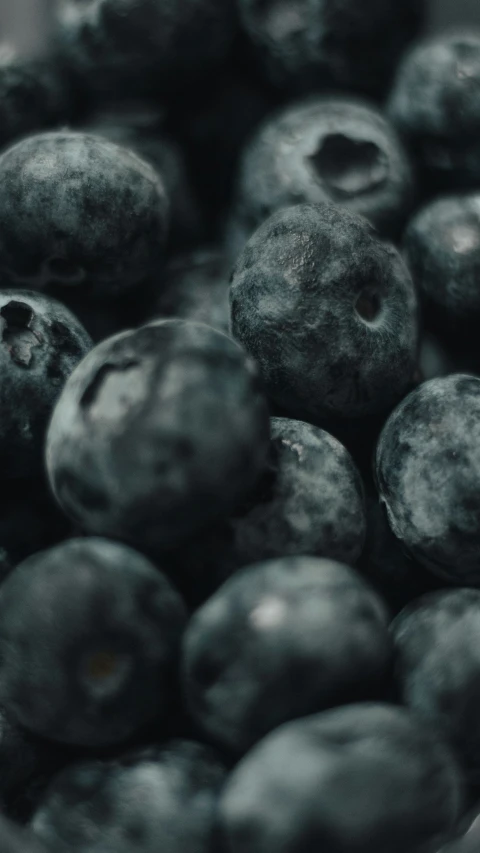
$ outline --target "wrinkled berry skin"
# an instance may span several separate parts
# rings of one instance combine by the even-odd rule
[[[364,853],[422,853],[426,850],[436,850],[460,814],[462,798],[460,773],[450,752],[434,732],[422,726],[407,710],[387,705],[366,703],[337,709],[290,723],[273,732],[244,758],[231,775],[221,800],[220,819],[227,853],[309,853],[313,850]]]
[[[408,387],[416,367],[418,334],[417,301],[410,274],[394,247],[380,239],[365,219],[340,208],[321,204],[296,206],[276,213],[261,226],[250,239],[238,260],[233,273],[230,297],[232,332],[257,362],[269,397],[289,416],[316,423],[326,418],[351,418],[377,413],[396,403]]]
[[[236,573],[191,619],[185,636],[183,659],[183,685],[190,712],[202,729],[217,742],[235,752],[244,752],[275,727],[288,720],[357,698],[364,698],[377,688],[389,665],[391,652],[387,615],[381,601],[355,571],[340,563],[308,557],[298,557],[260,563]]]
[[[480,591],[471,589],[459,589],[431,593],[420,598],[402,611],[394,621],[392,628],[396,653],[396,676],[403,701],[429,725],[437,725],[453,744],[473,778],[480,779],[480,698],[478,686],[480,681]]]
[[[210,523],[227,515],[250,492],[266,464],[269,442],[269,417],[255,366],[233,340],[204,325],[168,319],[109,339],[96,347],[75,372],[56,406],[47,438],[47,466],[54,493],[66,513],[91,532],[123,539],[148,552],[178,545]]]
[[[231,520],[233,535],[233,556],[235,564],[243,566],[269,558],[308,555],[326,557],[350,564],[354,564],[362,552],[365,536],[365,510],[363,488],[360,475],[349,453],[337,439],[315,426],[286,418],[273,418],[271,422],[271,448],[269,470],[259,485],[254,501],[247,511]]]
[[[207,248],[203,248],[191,253],[174,258],[165,271],[165,278],[162,292],[159,296],[153,315],[158,318],[175,317],[206,324],[223,333],[229,334],[230,318],[228,277],[225,258],[220,252]]]
[[[361,102],[342,97],[330,98],[315,97],[299,104],[295,103],[266,121],[255,135],[243,154],[239,180],[236,216],[245,230],[245,239],[270,215],[279,209],[300,203],[335,203],[367,218],[383,236],[396,237],[410,212],[414,199],[414,178],[408,156],[395,132],[379,111]]]
[[[123,545],[100,539],[87,538],[68,541],[31,557],[15,568],[0,588],[0,699],[13,718],[30,730],[52,740],[74,745],[95,746],[114,744],[126,739],[143,725],[164,713],[171,697],[171,677],[185,620],[184,604],[164,576],[145,558]]]
[[[53,59],[31,59],[18,56],[9,46],[3,44],[0,48],[0,144],[1,148],[21,137],[48,127],[52,127],[67,119],[71,110],[69,99],[70,93],[64,75]]]
[[[0,275],[8,284],[46,291],[70,304],[80,295],[84,301],[100,298],[112,298],[141,287],[153,275],[157,276],[163,260],[168,223],[168,203],[161,179],[153,169],[132,152],[97,137],[77,132],[60,131],[30,136],[6,151],[0,159]]]
[[[56,853],[103,853],[107,850],[124,853],[210,853],[213,849],[214,825],[219,791],[224,779],[225,771],[214,752],[199,744],[189,741],[172,741],[162,746],[154,746],[130,754],[116,762],[106,763],[90,761],[72,766],[56,779],[33,819],[32,828],[36,836]]]
[[[376,475],[380,498],[384,504],[392,531],[408,551],[427,568],[460,585],[480,585],[480,378],[456,374],[426,382],[406,397],[389,418],[380,436],[376,456]]]
[[[116,144],[132,150],[158,172],[166,189],[170,202],[171,231],[169,237],[169,248],[176,251],[195,242],[201,234],[200,212],[191,187],[184,157],[180,147],[175,140],[168,136],[163,128],[163,112],[140,103],[109,111],[105,110],[92,117],[85,131],[103,137]]]
[[[419,291],[428,304],[440,315],[444,326],[456,323],[473,324],[476,335],[480,313],[480,295],[478,285],[480,274],[480,195],[452,196],[436,199],[420,211],[410,222],[404,236],[403,246],[405,257]]]
[[[297,92],[337,89],[379,96],[385,91],[400,56],[409,40],[416,35],[423,21],[425,6],[423,0],[406,0],[400,4],[392,0],[363,0],[362,4],[355,0],[296,0],[286,3],[282,0],[239,0],[240,22],[256,48],[264,71],[269,80],[282,88]]]
[[[42,470],[44,437],[49,417],[63,386],[75,367],[91,347],[91,341],[86,331],[73,314],[56,300],[31,291],[15,290],[0,290],[0,407],[3,414],[0,423],[0,466],[3,478],[31,475]]]
[[[480,153],[478,145],[480,126],[480,32],[455,32],[423,41],[413,48],[399,65],[388,103],[387,112],[391,120],[409,144],[424,177],[436,194],[440,186],[458,191],[461,185],[469,189],[480,181]]]
[[[125,94],[138,95],[162,92],[167,95],[179,88],[190,88],[225,61],[228,55],[235,32],[234,4],[228,0],[187,0],[181,4],[174,0],[89,0],[88,4],[75,0],[60,0],[57,9],[57,41],[61,52],[96,96]]]

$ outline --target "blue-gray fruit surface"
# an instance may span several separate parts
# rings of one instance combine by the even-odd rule
[[[183,684],[188,707],[203,731],[220,744],[235,752],[244,752],[263,736],[283,722],[359,698],[365,698],[381,688],[382,679],[387,676],[391,655],[391,643],[388,633],[388,616],[382,601],[353,569],[334,561],[309,557],[293,557],[259,563],[236,573],[192,617],[185,636],[183,654]]]

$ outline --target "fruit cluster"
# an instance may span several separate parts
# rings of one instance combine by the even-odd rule
[[[430,40],[422,36],[423,0],[61,0],[50,53],[33,61],[3,50],[0,59],[0,402],[0,853],[448,853],[479,850],[480,750],[480,359],[477,340],[480,317],[480,32],[454,32]]]

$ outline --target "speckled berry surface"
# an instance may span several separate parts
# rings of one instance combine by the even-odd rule
[[[80,293],[84,300],[110,297],[141,288],[152,275],[158,276],[164,257],[164,246],[168,229],[168,201],[161,179],[153,168],[130,151],[100,138],[79,132],[57,131],[28,137],[7,150],[0,158],[0,274],[7,285],[46,291],[69,303],[70,295],[75,299]]]
[[[416,367],[418,336],[417,299],[410,275],[396,248],[382,240],[365,219],[332,205],[320,204],[290,207],[273,215],[252,236],[240,256],[233,272],[230,297],[232,332],[257,362],[270,398],[290,416],[315,423],[327,418],[358,417],[385,410],[399,400],[408,387]]]
[[[452,755],[435,732],[423,726],[405,709],[379,704],[366,703],[337,709],[284,725],[267,737],[236,767],[227,784],[221,803],[221,821],[226,850],[230,853],[307,853],[316,847],[341,853],[369,853],[373,850],[392,853],[421,853],[427,848],[437,849],[447,831],[453,828],[462,807],[462,785],[460,773]]]
[[[236,752],[243,753],[268,732],[285,721],[347,701],[368,696],[388,670],[391,652],[387,615],[382,602],[355,571],[337,562],[306,557],[298,557],[267,561],[237,572],[191,619],[185,636],[183,663],[183,685],[189,709],[203,730],[219,743]]]
[[[472,376],[455,374],[427,382],[408,395],[389,418],[381,434],[376,453],[376,473],[380,499],[384,503],[393,533],[414,556],[427,567],[460,585],[480,585],[480,524],[479,517],[480,488],[480,378]]]
[[[252,231],[276,210],[296,204],[330,202],[345,207],[354,213],[364,215],[385,236],[397,236],[413,205],[415,192],[413,172],[408,155],[395,131],[379,110],[352,98],[315,96],[303,102],[294,102],[264,122],[249,143],[243,154],[239,172],[235,215],[244,231],[246,240]]]
[[[53,490],[61,506],[71,517],[92,532],[121,538],[147,551],[176,546],[211,522],[228,515],[253,487],[265,467],[269,443],[268,411],[255,365],[233,340],[205,325],[167,319],[135,331],[123,333],[96,346],[68,382],[52,417],[47,442],[47,465]]]

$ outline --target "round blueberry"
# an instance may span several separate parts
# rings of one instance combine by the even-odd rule
[[[175,257],[166,270],[162,293],[158,297],[154,312],[157,317],[176,317],[206,324],[224,333],[229,333],[230,319],[228,278],[225,259],[221,253],[213,249],[203,248],[191,253]]]
[[[34,292],[19,290],[0,290],[0,406],[2,413],[0,425],[0,465],[3,477],[18,477],[41,472],[45,432],[53,407],[69,375],[91,347],[91,341],[86,331],[74,315],[56,300]]]
[[[440,575],[461,585],[476,585],[480,583],[480,378],[458,374],[428,381],[405,398],[388,420],[380,436],[376,457],[376,474],[380,498],[385,507],[392,531],[402,544],[417,560]]]
[[[53,851],[47,849],[33,834],[22,829],[2,815],[0,815],[0,848],[3,853],[53,853]]]
[[[395,620],[392,627],[396,653],[396,674],[403,701],[428,724],[438,726],[453,744],[472,777],[479,779],[480,765],[480,591],[469,589],[459,589],[431,593],[420,598],[402,611]]]
[[[74,373],[56,407],[47,438],[47,466],[53,490],[61,506],[75,520],[91,532],[123,539],[149,551],[178,545],[210,523],[229,514],[253,488],[266,463],[269,438],[268,412],[254,365],[232,339],[204,325],[168,319],[109,339],[96,347]]]
[[[161,716],[171,699],[171,679],[185,618],[182,601],[163,575],[145,558],[125,546],[105,540],[84,538],[69,541],[31,557],[15,568],[0,588],[0,699],[14,719],[37,734],[61,742],[89,746],[112,744],[126,739],[147,722]]]
[[[232,277],[231,296],[232,332],[258,362],[268,395],[287,415],[315,423],[330,417],[350,418],[385,411],[399,400],[409,386],[416,366],[418,330],[416,294],[409,272],[394,247],[382,241],[366,220],[338,207],[320,204],[295,206],[273,214],[252,236],[239,258]]]
[[[52,293],[68,303],[71,293],[74,299],[81,295],[85,301],[106,297],[112,300],[126,291],[136,291],[157,274],[163,261],[168,221],[168,203],[161,180],[154,169],[130,151],[98,137],[77,132],[59,131],[29,137],[6,151],[0,159],[0,274],[9,285],[26,286]]]
[[[79,73],[95,96],[154,94],[170,95],[178,90],[192,88],[211,71],[222,65],[228,56],[235,33],[234,3],[229,0],[160,0],[59,0],[56,13],[56,35],[59,48],[74,70]]]
[[[308,557],[298,557],[260,563],[236,573],[193,615],[185,636],[183,659],[183,685],[190,712],[203,730],[217,742],[236,752],[244,752],[268,732],[285,721],[360,697],[371,695],[388,669],[391,652],[387,615],[381,601],[354,570],[336,562]]]
[[[247,510],[234,516],[230,523],[233,535],[232,555],[235,565],[244,566],[254,562],[276,557],[310,555],[325,557],[352,564],[359,558],[365,538],[365,506],[361,477],[349,453],[337,439],[317,427],[302,422],[284,418],[273,418],[271,422],[271,448],[269,468]]]
[[[256,48],[266,76],[276,85],[298,92],[338,89],[366,93],[377,96],[385,91],[400,56],[409,40],[416,35],[423,21],[425,6],[424,0],[404,0],[400,3],[389,0],[313,0],[239,0],[239,12],[242,25]]]
[[[155,746],[130,754],[123,759],[111,763],[87,762],[71,766],[54,781],[43,803],[33,818],[32,827],[36,837],[56,853],[104,853],[108,850],[123,853],[212,853],[217,802],[225,771],[214,752],[199,744],[188,741],[172,741],[162,746]]]
[[[276,210],[299,203],[332,202],[364,216],[385,236],[397,236],[410,212],[414,198],[414,183],[412,170],[407,154],[393,129],[378,110],[353,99],[317,97],[299,104],[295,103],[266,121],[257,132],[243,154],[237,193],[236,215],[247,239],[251,232]]]
[[[197,241],[201,231],[200,214],[187,171],[186,159],[178,143],[164,131],[164,112],[141,102],[135,102],[110,110],[105,109],[91,117],[89,123],[84,129],[88,133],[100,136],[116,144],[132,150],[145,161],[151,164],[160,176],[165,186],[170,202],[171,231],[169,237],[169,247],[177,251]]]
[[[439,184],[456,191],[461,186],[469,187],[480,180],[480,154],[478,144],[480,129],[480,31],[446,33],[419,43],[400,63],[388,103],[388,115],[409,144],[425,179],[431,183],[432,190],[437,193]]]
[[[477,323],[480,313],[480,294],[478,286],[480,275],[480,195],[464,195],[436,199],[420,211],[409,224],[404,237],[404,250],[406,259],[416,284],[427,303],[443,314],[444,322],[452,323],[455,319]]]
[[[435,732],[423,726],[406,710],[393,706],[366,703],[337,709],[284,725],[253,749],[234,770],[227,783],[220,805],[220,820],[227,853],[310,853],[314,850],[354,853],[421,853],[427,849],[436,851],[459,816],[462,803],[461,777],[453,757]]]

